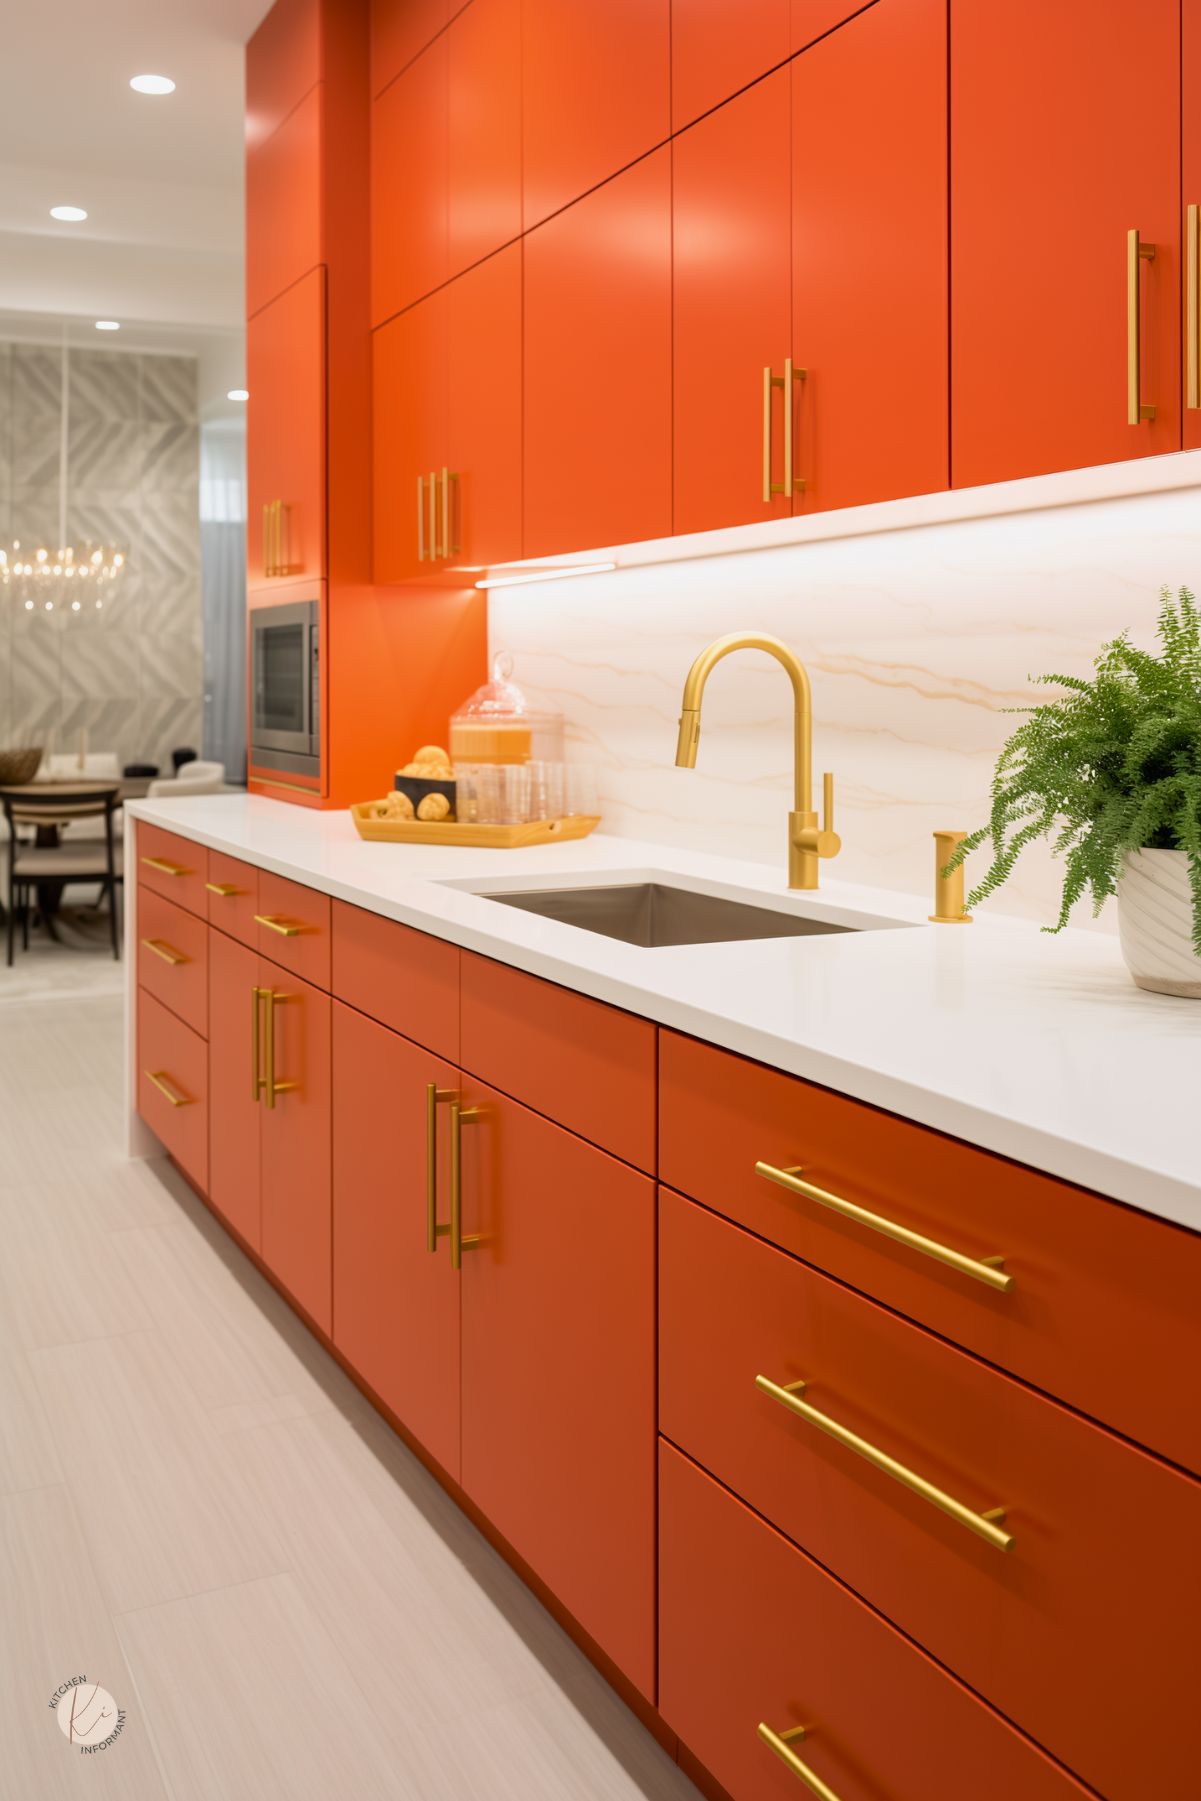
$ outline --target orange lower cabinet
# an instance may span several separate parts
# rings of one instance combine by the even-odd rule
[[[642,1694],[654,1695],[655,1334],[653,1185],[649,1179],[484,1085],[467,1080],[462,1125],[462,1484],[472,1500]]]
[[[449,1475],[459,1478],[459,1336],[461,1275],[451,1268],[449,1241],[449,1102],[457,1093],[458,1071],[406,1039],[340,1002],[334,1002],[332,1030],[333,1114],[333,1339],[340,1353]]]
[[[1087,1792],[967,1689],[679,1452],[664,1443],[660,1460],[660,1711],[682,1740],[737,1801],[797,1801],[810,1792],[840,1801],[1070,1801],[1084,1801]],[[813,1774],[811,1783],[780,1757],[781,1748]]]
[[[257,1076],[261,1066],[261,1004],[257,997],[260,960],[252,949],[218,931],[209,931],[209,1082],[211,1121],[208,1194],[212,1205],[255,1252],[261,1251],[260,1178],[260,1107]]]
[[[137,1111],[181,1168],[203,1193],[208,1179],[208,1106],[206,1042],[144,989],[138,991]]]
[[[1201,1483],[666,1189],[660,1189],[660,1430],[1110,1801],[1187,1794],[1197,1768],[1195,1624],[1201,1605]]]
[[[263,957],[258,961],[261,998],[261,1257],[282,1285],[325,1333],[331,1328],[331,1002],[329,996]]]

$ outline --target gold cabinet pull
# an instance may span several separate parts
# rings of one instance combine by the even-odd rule
[[[163,1094],[173,1108],[194,1104],[195,1097],[188,1096],[178,1093],[173,1086],[166,1072],[145,1070],[145,1075],[157,1090]]]
[[[271,506],[269,502],[264,502],[262,510],[262,562],[264,575],[269,576],[273,573],[271,565]]]
[[[995,1508],[982,1513],[973,1510],[802,1399],[807,1383],[800,1381],[781,1386],[759,1373],[754,1380],[757,1388],[793,1413],[942,1511],[998,1550],[1009,1551],[1014,1543],[1013,1536],[1003,1530],[1000,1523],[1006,1517],[1004,1508]]]
[[[803,368],[795,368],[791,359],[785,360],[784,391],[784,492],[790,499],[794,492],[803,491],[806,485],[804,478],[794,476],[794,449],[793,386],[805,380],[807,371]]]
[[[276,1079],[276,1043],[275,1032],[277,1007],[289,999],[289,995],[267,988],[260,991],[266,1007],[265,1068],[262,1085],[268,1109],[274,1110],[277,1095],[296,1091],[300,1085],[297,1081]]]
[[[432,1082],[426,1086],[426,1202],[427,1252],[436,1253],[438,1239],[449,1234],[451,1227],[437,1222],[437,1108],[440,1103],[456,1100],[456,1092],[451,1089],[442,1089]]]
[[[1142,243],[1138,229],[1130,229],[1127,235],[1127,355],[1128,423],[1132,425],[1156,419],[1156,407],[1141,402],[1141,339],[1142,335],[1141,276],[1141,260],[1154,261],[1156,245]]]
[[[821,1801],[841,1801],[836,1793],[791,1749],[792,1743],[806,1738],[807,1728],[799,1726],[778,1733],[762,1721],[757,1727],[758,1736],[791,1772]]]
[[[254,914],[255,922],[285,938],[291,938],[301,935],[302,929],[301,925],[273,916]]]
[[[762,496],[764,504],[769,504],[775,494],[791,498],[793,492],[804,490],[805,480],[794,476],[794,430],[792,398],[794,384],[803,382],[807,371],[794,367],[791,357],[785,360],[783,376],[776,376],[769,365],[763,369],[763,417]],[[783,393],[784,477],[782,484],[772,480],[772,395],[776,388]]]
[[[976,1259],[966,1255],[802,1179],[802,1166],[779,1168],[763,1161],[756,1161],[755,1173],[792,1192],[810,1200],[966,1275],[1001,1293],[1008,1293],[1014,1288],[1014,1277],[1003,1270],[1003,1256]]]
[[[450,1101],[450,1220],[449,1231],[452,1269],[460,1270],[463,1250],[473,1248],[480,1243],[480,1235],[464,1236],[462,1232],[462,1126],[479,1122],[482,1110],[474,1107],[464,1108],[457,1097]]]
[[[160,939],[145,938],[141,941],[144,947],[148,949],[165,962],[172,966],[177,966],[189,963],[192,959]]]
[[[244,892],[233,884],[218,884],[206,881],[205,886],[207,891],[221,898],[228,898],[237,896]]]
[[[459,553],[458,504],[458,476],[443,465],[441,473],[441,505],[442,539],[440,555],[444,557]],[[454,489],[454,503],[452,507],[452,485]]]
[[[1186,406],[1193,410],[1201,408],[1201,206],[1188,204],[1186,218]]]
[[[417,532],[418,560],[423,562],[426,558],[424,512],[424,477],[417,476]]]
[[[170,877],[183,877],[191,874],[190,870],[163,859],[147,855],[143,855],[140,860],[142,864]]]
[[[264,1083],[261,1071],[261,1003],[268,991],[258,986],[251,986],[251,1057],[252,1079],[252,1100],[257,1103],[261,1098]]]
[[[434,561],[437,557],[437,483],[435,474],[431,471],[428,477],[428,520],[429,560]]]

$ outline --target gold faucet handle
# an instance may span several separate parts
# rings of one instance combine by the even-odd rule
[[[832,773],[826,772],[823,777],[823,808],[822,823],[819,828],[816,812],[792,815],[797,827],[794,838],[799,849],[822,859],[831,859],[839,854],[842,840],[834,829],[834,779]]]

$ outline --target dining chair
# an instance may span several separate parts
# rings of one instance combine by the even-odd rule
[[[13,965],[17,910],[21,913],[22,947],[28,949],[30,890],[38,888],[44,913],[49,905],[45,891],[74,882],[98,883],[109,900],[113,958],[121,957],[117,893],[122,878],[116,867],[113,812],[120,796],[119,786],[99,789],[93,785],[75,790],[63,785],[41,795],[25,790],[0,790],[0,801],[9,835],[9,886],[7,916],[7,966]],[[103,840],[62,841],[61,832],[77,820],[102,820]],[[35,827],[35,841],[31,844],[21,836],[21,828]]]

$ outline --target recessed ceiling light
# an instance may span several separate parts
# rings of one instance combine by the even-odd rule
[[[235,388],[227,391],[227,399],[236,402],[246,402],[249,398],[249,391],[243,388]]]
[[[50,208],[50,215],[57,220],[65,222],[80,222],[87,219],[88,215],[86,210],[80,207],[65,205]]]
[[[165,95],[175,91],[176,83],[166,76],[153,74],[141,74],[130,79],[130,87],[140,93],[150,95]]]
[[[118,331],[121,327],[118,321],[104,319],[95,321],[95,329],[102,331]]]

